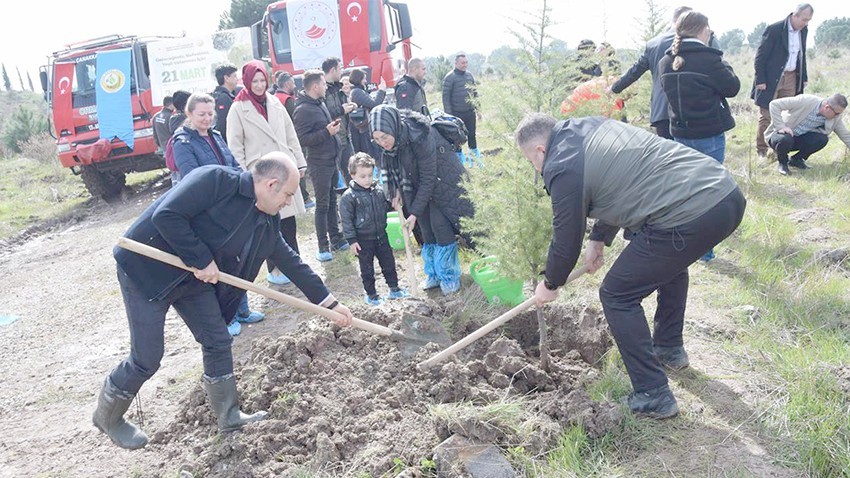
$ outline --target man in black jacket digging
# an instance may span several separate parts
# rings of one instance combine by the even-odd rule
[[[608,324],[619,349],[634,389],[627,402],[634,413],[655,418],[667,418],[678,414],[678,405],[669,387],[663,366],[676,370],[689,366],[682,335],[688,288],[688,266],[734,231],[742,219],[746,202],[730,174],[714,159],[673,141],[668,141],[636,127],[599,117],[574,119],[557,122],[552,116],[536,113],[526,117],[516,129],[516,140],[523,154],[543,176],[545,187],[553,200],[553,233],[545,273],[535,293],[538,306],[554,300],[580,256],[587,217],[598,219],[590,234],[584,262],[591,274],[603,265],[603,246],[611,244],[618,230],[624,228],[630,243],[613,264],[600,287],[600,297]],[[654,321],[654,333],[650,333],[640,302],[657,289],[658,305]]]
[[[296,102],[296,111],[293,119],[300,144],[305,147],[309,174],[314,187],[315,203],[315,224],[318,242],[317,260],[325,262],[333,259],[332,250],[347,250],[349,246],[340,233],[335,187],[337,183],[337,161],[341,146],[339,135],[342,121],[338,118],[334,120],[324,102],[327,86],[322,72],[318,70],[305,71],[303,82],[304,90],[300,93]]]
[[[351,312],[332,296],[320,279],[283,240],[280,234],[279,210],[289,203],[298,186],[299,175],[294,163],[281,158],[258,159],[249,173],[216,166],[201,166],[147,209],[125,233],[126,237],[179,256],[185,264],[196,268],[194,274],[120,248],[114,250],[120,284],[130,327],[130,354],[106,377],[93,418],[94,425],[122,448],[137,449],[147,445],[147,436],[139,427],[124,420],[123,416],[141,387],[159,368],[164,349],[164,326],[166,311],[173,306],[202,346],[204,371],[203,382],[221,432],[235,430],[250,422],[265,419],[265,411],[247,415],[240,411],[229,335],[224,317],[233,317],[244,291],[218,282],[219,270],[252,282],[267,257],[300,288],[311,302],[333,309],[345,317],[338,325],[350,326]]]

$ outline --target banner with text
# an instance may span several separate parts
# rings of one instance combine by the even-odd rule
[[[320,68],[323,61],[329,57],[342,58],[342,48],[340,34],[339,5],[337,0],[296,0],[287,2],[287,14],[289,30],[291,39],[292,62],[294,70],[302,70]]]
[[[131,70],[132,52],[130,48],[96,52],[96,87],[95,92],[98,116],[99,138],[111,141],[116,137],[125,142],[130,149],[134,149],[134,130],[131,100]]]
[[[240,70],[243,64],[253,59],[250,28],[246,27],[230,30],[221,31],[210,35],[198,37],[188,37],[164,40],[149,44],[148,50],[152,89],[153,105],[162,106],[162,99],[178,90],[209,93],[213,91],[217,85],[214,72],[217,67],[223,64],[232,64]]]

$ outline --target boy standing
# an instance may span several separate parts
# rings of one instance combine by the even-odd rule
[[[388,202],[382,190],[373,184],[374,158],[362,152],[351,157],[348,167],[352,178],[349,189],[340,198],[340,212],[343,228],[343,235],[350,245],[352,252],[358,256],[363,284],[367,295],[365,303],[376,306],[385,302],[375,290],[374,259],[376,255],[390,291],[388,298],[393,299],[408,297],[407,291],[398,287],[398,279],[393,252],[386,234]]]

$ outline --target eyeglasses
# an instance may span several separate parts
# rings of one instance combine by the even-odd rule
[[[844,109],[838,110],[837,111],[834,107],[827,103],[825,106],[825,107],[830,109],[832,111],[837,115],[842,114],[844,111]]]

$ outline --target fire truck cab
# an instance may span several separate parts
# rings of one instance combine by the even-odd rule
[[[154,107],[152,103],[147,55],[147,40],[133,36],[111,35],[69,45],[63,50],[52,53],[48,65],[40,68],[40,79],[51,113],[52,131],[57,141],[57,153],[61,164],[82,177],[84,184],[93,196],[109,197],[119,193],[125,184],[126,173],[134,171],[147,171],[164,167],[164,159],[155,153],[157,149],[153,138],[152,117],[162,107]],[[135,146],[132,150],[122,141],[115,139],[108,143],[108,148],[99,148],[98,154],[80,154],[87,148],[92,148],[99,138],[95,83],[97,78],[95,69],[97,52],[130,47],[132,53],[130,83]]]
[[[295,11],[288,5],[297,3],[283,1],[269,4],[262,20],[252,26],[254,57],[268,61],[272,66],[273,71],[286,71],[294,75],[300,81],[299,76],[308,68],[298,68],[293,62],[293,47],[304,46],[309,48],[321,43],[323,34],[329,34],[335,29],[340,33],[342,69],[363,68],[372,86],[379,84],[382,77],[390,87],[399,78],[411,57],[412,26],[407,4],[385,0],[337,0],[338,9],[325,15],[324,22],[317,6],[308,4]],[[314,9],[309,15],[302,14],[301,9]],[[308,67],[319,68],[321,61]],[[315,20],[319,17],[318,26]],[[298,29],[303,26],[303,32]]]

